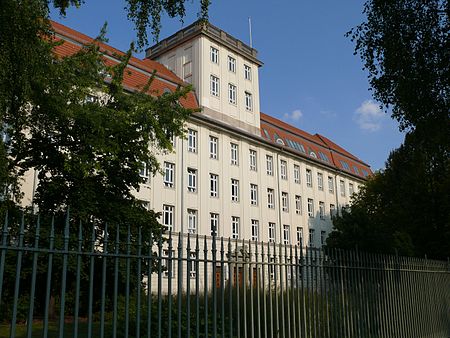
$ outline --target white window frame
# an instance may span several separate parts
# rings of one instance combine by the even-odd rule
[[[319,201],[319,216],[321,220],[324,220],[325,218],[325,203],[323,201]]]
[[[354,187],[353,183],[349,183],[349,196],[352,196],[354,192]]]
[[[230,143],[231,164],[231,165],[235,165],[238,166],[239,164],[239,145],[235,143]]]
[[[300,184],[300,166],[296,164],[294,164],[294,169],[293,173],[294,179],[294,183],[299,184]]]
[[[251,205],[257,206],[258,204],[258,186],[255,184],[250,184],[250,199]]]
[[[321,238],[320,236],[321,240],[321,244],[322,246],[325,245],[326,235],[326,231],[322,230],[321,233]]]
[[[345,182],[344,180],[340,180],[340,188],[341,196],[345,197],[346,196],[345,191]]]
[[[192,234],[196,234],[197,232],[197,224],[198,214],[197,210],[193,209],[187,209],[188,221],[188,233]]]
[[[297,227],[296,232],[296,234],[297,246],[301,248],[303,245],[303,227]]]
[[[323,191],[323,174],[321,173],[317,173],[318,187],[319,190]]]
[[[329,193],[335,194],[334,193],[334,181],[333,177],[329,176],[328,177],[328,189]]]
[[[197,191],[197,170],[193,168],[187,168],[188,177],[187,188],[189,192],[196,193]]]
[[[249,158],[250,170],[253,171],[257,171],[257,151],[253,149],[250,149],[249,152]]]
[[[211,236],[217,236],[219,231],[219,214],[217,213],[210,213],[210,230]]]
[[[280,176],[282,180],[287,180],[287,161],[283,160],[280,160]]]
[[[192,129],[188,129],[188,151],[194,153],[198,152],[197,151],[197,131]]]
[[[274,243],[275,241],[276,230],[275,229],[276,227],[274,222],[269,222],[268,225],[268,237],[269,243]]]
[[[209,138],[209,146],[210,158],[213,159],[218,159],[218,143],[219,141],[217,137],[210,135]]]
[[[289,212],[289,208],[288,193],[286,192],[282,192],[282,211],[285,212]]]
[[[236,73],[236,59],[233,57],[229,55],[228,56],[228,70],[233,73]]]
[[[143,183],[141,184],[149,184],[150,182],[150,171],[148,167],[147,169],[147,164],[144,162],[142,162],[142,167],[139,172],[139,176],[143,179]]]
[[[251,81],[252,79],[252,70],[251,66],[244,64],[244,78],[247,80]]]
[[[162,223],[165,227],[166,225],[167,230],[172,231],[174,230],[174,206],[164,204],[163,207],[162,219]]]
[[[251,240],[254,241],[259,241],[259,221],[255,219],[252,219],[251,222]]]
[[[164,186],[166,187],[173,188],[174,186],[175,168],[175,164],[173,163],[168,162],[164,162]]]
[[[247,111],[253,111],[253,98],[251,93],[247,91],[245,91],[245,107]]]
[[[219,178],[217,174],[210,173],[210,197],[218,197],[219,195]]]
[[[314,200],[310,198],[308,198],[307,203],[307,205],[308,217],[313,218],[314,216]]]
[[[231,225],[231,235],[232,239],[239,239],[240,227],[240,218],[236,216],[232,216]]]
[[[310,247],[314,247],[315,245],[315,229],[310,228],[309,231],[309,245]]]
[[[290,226],[285,224],[283,226],[283,244],[288,245],[290,244]]]
[[[210,49],[210,58],[211,62],[216,63],[214,64],[219,64],[219,49],[215,47],[211,46]]]
[[[275,207],[275,196],[274,189],[268,188],[267,189],[267,207],[270,209],[274,209]]]
[[[190,251],[189,255],[190,261],[189,260],[190,266],[189,272],[190,278],[196,278],[197,274],[197,253],[194,251]]]
[[[168,278],[173,278],[174,274],[173,275],[174,263],[174,258],[175,250],[163,249],[162,248],[162,253],[161,266],[164,271],[163,272],[163,277]],[[170,269],[169,271],[169,267],[170,265]]]
[[[236,105],[237,101],[237,88],[235,84],[229,83],[228,86],[228,100],[230,104]]]
[[[231,179],[231,200],[234,202],[239,202],[239,180],[235,179]]]
[[[296,214],[301,215],[302,213],[302,209],[301,196],[299,195],[295,195],[295,206]]]
[[[306,183],[307,187],[312,187],[312,170],[310,169],[306,169]]]
[[[210,93],[212,96],[219,97],[220,95],[220,81],[219,77],[216,76],[211,74],[210,77]]]
[[[330,217],[333,218],[336,214],[336,206],[334,204],[330,204]]]
[[[266,155],[266,171],[267,175],[272,176],[273,176],[273,156],[269,155]]]

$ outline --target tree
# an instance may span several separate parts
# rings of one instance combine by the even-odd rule
[[[356,44],[355,53],[359,54],[369,75],[369,81],[374,96],[388,113],[399,122],[399,130],[406,132],[404,145],[390,154],[384,171],[376,175],[353,201],[351,215],[345,213],[334,222],[337,230],[331,237],[330,245],[346,245],[345,242],[367,246],[364,239],[350,239],[352,229],[360,233],[364,229],[377,238],[381,234],[383,239],[374,247],[391,251],[395,248],[417,255],[429,254],[438,257],[444,258],[450,255],[449,243],[450,237],[450,204],[448,192],[450,188],[450,52],[450,5],[448,0],[406,1],[368,0],[363,8],[368,20],[347,33]],[[375,235],[372,231],[382,231]]]

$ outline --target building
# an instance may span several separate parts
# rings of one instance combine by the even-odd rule
[[[257,51],[209,23],[196,22],[148,49],[144,60],[132,58],[128,67],[130,71],[124,78],[124,88],[131,90],[145,83],[154,69],[158,73],[152,87],[162,93],[184,83],[192,83],[196,91],[181,103],[189,107],[201,106],[202,111],[193,115],[187,124],[187,138],[174,140],[175,152],[159,158],[164,171],[162,176],[149,177],[144,169],[141,174],[147,181],[135,195],[148,207],[162,212],[162,223],[175,232],[220,236],[257,241],[321,246],[332,227],[331,215],[350,203],[350,196],[357,191],[371,172],[369,166],[322,135],[308,133],[260,112],[258,69],[264,64],[257,59]],[[92,39],[58,23],[53,23],[57,38],[66,41],[55,50],[62,56],[75,52]],[[105,44],[100,44],[107,62],[115,63],[114,54],[120,52]],[[26,202],[32,199],[32,183],[25,186]],[[29,182],[33,181],[33,173],[29,173]]]

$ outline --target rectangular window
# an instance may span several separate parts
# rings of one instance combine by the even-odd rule
[[[288,212],[289,211],[288,194],[287,192],[282,192],[282,209],[284,212]]]
[[[193,234],[195,234],[197,231],[197,210],[192,209],[188,209],[187,211],[188,215],[188,233]]]
[[[197,151],[197,131],[190,129],[188,129],[188,151],[191,152],[196,153]]]
[[[333,194],[334,192],[334,186],[333,177],[329,176],[328,177],[328,188],[329,192]]]
[[[219,229],[219,214],[215,213],[210,213],[210,224],[211,236],[217,236]]]
[[[239,239],[240,225],[240,218],[235,216],[232,216],[232,229],[231,229],[232,234],[232,238],[235,239]]]
[[[270,188],[268,188],[267,191],[267,202],[268,200],[267,207],[270,209],[274,209],[275,207],[274,194],[274,190]]]
[[[295,204],[296,214],[302,214],[301,200],[301,196],[297,195],[295,197]]]
[[[252,230],[251,237],[252,241],[258,241],[259,239],[259,221],[254,219],[252,219],[251,222],[251,232]]]
[[[189,192],[196,192],[197,190],[197,170],[192,168],[187,168],[188,176],[188,185],[187,187]]]
[[[210,156],[211,159],[218,159],[218,139],[217,137],[209,136],[209,140]]]
[[[232,143],[230,143],[231,151],[231,164],[234,165],[238,165],[239,163],[238,158],[239,154],[239,150],[238,144]]]
[[[315,229],[309,229],[309,245],[310,247],[314,247],[315,235]]]
[[[335,216],[336,214],[336,209],[334,204],[330,204],[330,216],[331,218]]]
[[[196,278],[197,272],[197,264],[196,259],[197,261],[197,255],[195,251],[191,251],[189,254],[190,262],[189,260],[190,267],[189,265],[189,270],[190,278]]]
[[[230,56],[228,56],[228,70],[231,72],[235,73],[236,71],[236,59]]]
[[[210,196],[213,197],[218,197],[218,183],[219,185],[218,179],[218,175],[210,173]]]
[[[275,241],[275,223],[271,222],[269,222],[268,225],[268,233],[269,243],[274,243]]]
[[[322,246],[325,245],[326,235],[326,231],[321,231],[321,244]]]
[[[246,91],[245,94],[245,104],[246,110],[251,111],[253,110],[253,105],[252,94]]]
[[[250,80],[251,82],[252,76],[251,67],[247,65],[244,65],[244,77],[246,80]]]
[[[290,226],[288,225],[283,225],[283,244],[288,245],[290,244]]]
[[[318,189],[323,191],[323,174],[321,173],[317,173],[318,185]]]
[[[211,47],[210,50],[210,56],[211,62],[218,64],[219,62],[219,50],[217,48],[213,47]]]
[[[324,202],[320,201],[319,202],[319,215],[321,220],[325,219],[325,206]]]
[[[314,210],[313,199],[308,199],[307,207],[308,211],[308,216],[310,217],[314,217]]]
[[[231,200],[235,202],[238,202],[239,200],[239,181],[235,179],[231,179]]]
[[[249,156],[250,170],[255,171],[257,171],[257,154],[256,150],[252,150],[252,148],[249,153]]]
[[[219,95],[219,78],[213,75],[211,75],[210,78],[210,91],[211,95],[218,97]]]
[[[169,231],[173,231],[174,229],[174,206],[168,205],[163,205],[163,224]]]
[[[297,246],[302,247],[303,245],[303,228],[301,227],[297,227],[296,235],[297,245]]]
[[[340,180],[340,190],[341,196],[345,196],[345,184],[344,180]]]
[[[163,249],[162,252],[162,257],[161,264],[163,272],[163,276],[166,278],[172,278],[173,276],[173,268],[174,254],[174,250]]]
[[[354,191],[354,185],[351,183],[349,183],[349,196],[353,195]]]
[[[236,91],[236,86],[230,83],[228,85],[228,94],[229,103],[235,105],[236,103],[236,98],[237,98],[236,94],[237,90]]]
[[[258,203],[258,188],[256,184],[250,184],[250,197],[251,205],[257,205]]]
[[[307,187],[312,187],[312,171],[310,169],[306,169],[306,179]]]
[[[167,187],[174,187],[174,178],[175,164],[167,162],[164,162],[164,185]]]
[[[280,160],[280,173],[281,179],[286,180],[287,180],[287,162],[284,160]]]
[[[269,155],[266,155],[266,169],[267,175],[273,176],[273,157]]]
[[[298,165],[294,165],[294,183],[300,184],[300,166]]]
[[[149,184],[150,182],[150,172],[148,168],[147,167],[146,163],[142,162],[140,171],[139,172],[140,177],[143,179],[143,184]]]

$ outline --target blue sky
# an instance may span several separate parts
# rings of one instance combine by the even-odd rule
[[[362,1],[354,0],[339,1],[333,0],[312,1],[260,0],[231,0],[223,1],[213,0],[209,14],[210,22],[245,42],[249,42],[248,16],[252,19],[253,47],[259,51],[258,57],[265,64],[260,69],[260,83],[261,111],[281,119],[308,132],[323,134],[369,164],[374,170],[382,168],[390,152],[401,144],[404,136],[398,130],[396,122],[379,110],[378,105],[371,97],[366,73],[358,56],[353,55],[354,44],[344,36],[348,30],[364,20],[362,12]],[[78,9],[70,9],[64,19],[55,12],[51,15],[53,19],[90,36],[97,36],[104,22],[108,23],[109,44],[124,51],[136,36],[132,23],[127,20],[124,0],[88,0]],[[160,39],[168,36],[184,26],[179,20],[163,17]],[[187,1],[187,14],[184,25],[188,25],[196,20],[199,9],[198,0]]]

